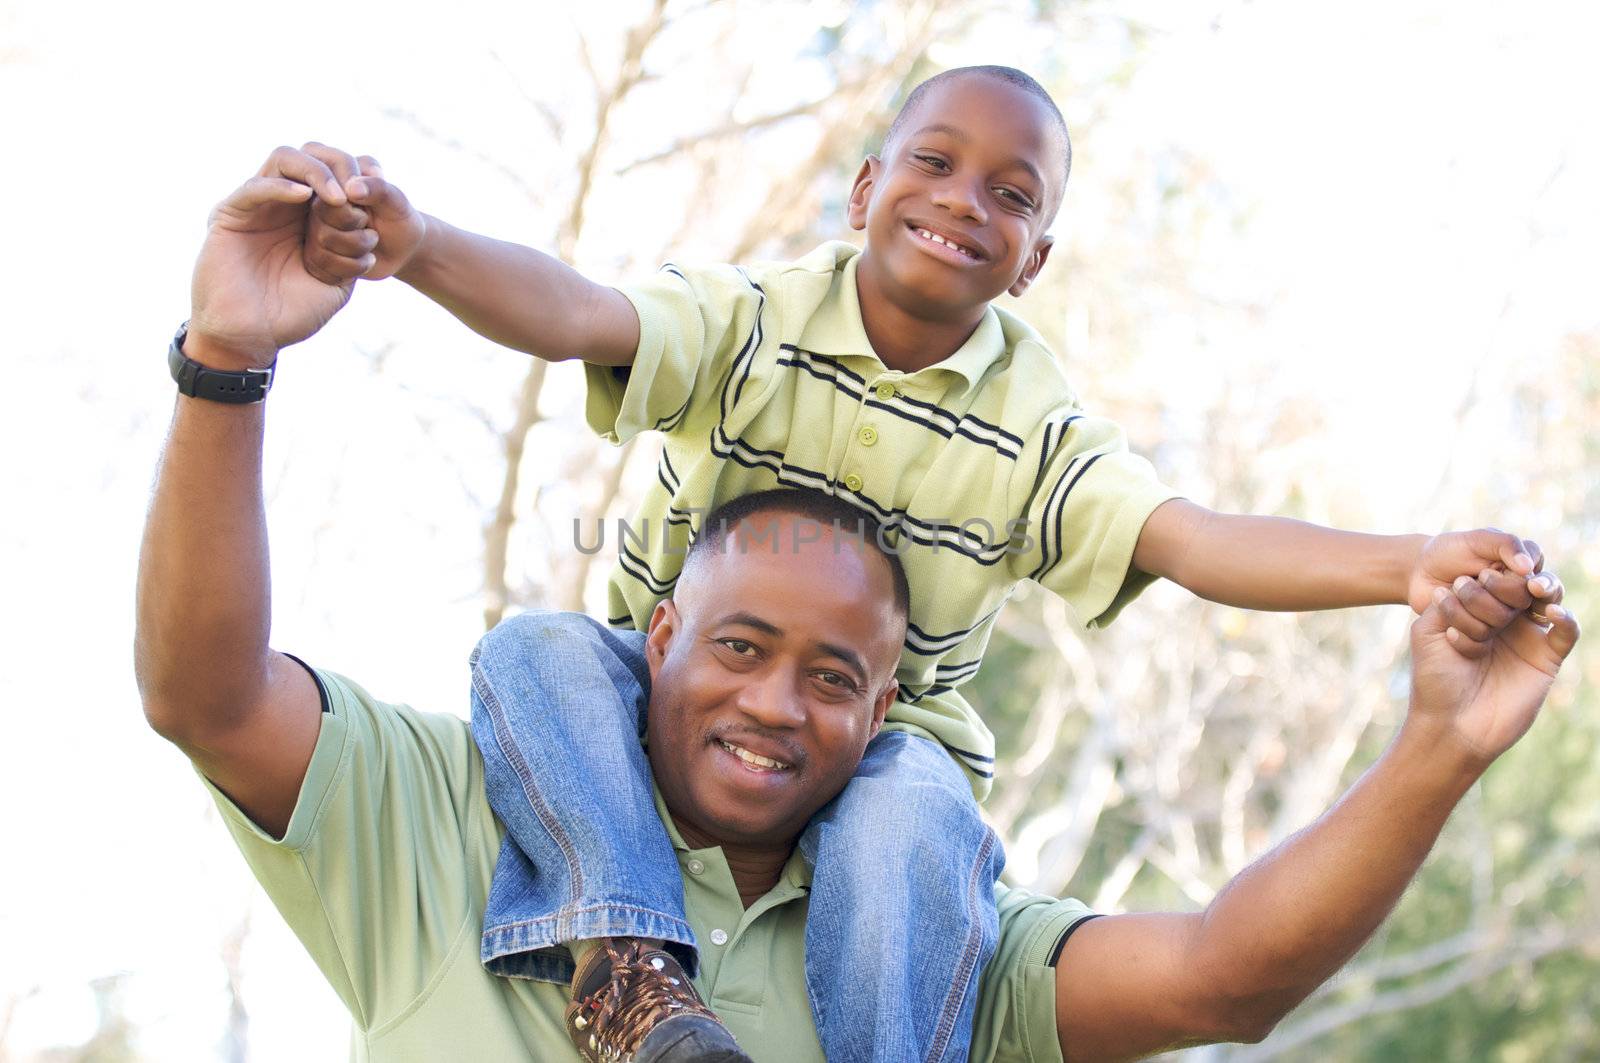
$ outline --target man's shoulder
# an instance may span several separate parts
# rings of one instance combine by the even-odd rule
[[[343,736],[343,753],[337,776],[327,783],[336,790],[358,793],[356,811],[364,800],[378,800],[392,807],[406,807],[412,817],[451,821],[467,838],[482,831],[481,810],[485,805],[481,759],[466,720],[454,714],[420,710],[404,703],[383,700],[342,674],[319,669],[314,670],[328,697],[325,729],[330,722]],[[342,826],[355,830],[365,829],[358,816]]]
[[[327,711],[359,721],[361,726],[401,733],[428,743],[441,743],[453,748],[464,748],[472,745],[468,722],[458,715],[417,709],[408,704],[390,701],[377,697],[360,684],[339,673],[318,668],[313,670],[327,695]]]
[[[1066,936],[1094,912],[1077,900],[1053,898],[1023,889],[997,885],[994,892],[999,919],[999,936],[996,950],[981,978],[970,1053],[973,1063],[996,1063],[1000,1060],[1027,1060],[1039,1063],[1059,1063],[1061,1056],[1057,1030],[1054,967]]]

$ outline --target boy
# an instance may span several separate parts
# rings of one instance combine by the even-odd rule
[[[332,278],[400,276],[492,340],[548,358],[587,361],[589,423],[617,443],[650,428],[666,434],[665,452],[641,514],[648,541],[623,543],[609,589],[611,625],[641,630],[671,588],[699,514],[734,497],[777,485],[822,487],[895,528],[913,599],[897,700],[849,788],[815,818],[800,844],[815,869],[806,944],[810,997],[826,1056],[840,1061],[965,1059],[978,977],[996,942],[991,891],[1004,857],[976,810],[992,776],[993,738],[956,689],[976,672],[995,617],[1020,580],[1033,579],[1063,595],[1088,624],[1106,623],[1154,577],[1167,577],[1208,599],[1268,610],[1405,602],[1421,612],[1435,589],[1498,565],[1532,578],[1537,548],[1492,530],[1429,538],[1354,535],[1286,520],[1220,515],[1173,496],[1111,423],[1082,413],[1053,356],[1028,327],[989,303],[1003,292],[1021,295],[1044,266],[1071,159],[1066,127],[1050,96],[1025,73],[997,66],[952,70],[919,85],[856,178],[847,211],[866,246],[826,245],[798,262],[755,270],[673,267],[625,292],[599,286],[540,253],[464,233],[414,211],[374,164],[310,145],[345,186],[351,205],[319,205],[306,249],[307,266]],[[482,958],[496,972],[574,982],[573,1036],[581,1051],[596,1008],[647,1007],[650,991],[631,964],[625,985],[606,966],[641,940],[664,943],[693,971],[743,926],[740,912],[698,949],[683,920],[679,872],[656,812],[638,744],[646,679],[643,661],[603,626],[578,616],[549,616],[534,643],[486,637],[473,658],[473,730],[484,753],[494,808],[510,830],[487,909]],[[718,764],[752,799],[807,767],[785,757],[782,688],[747,706],[748,731],[704,737],[726,755]],[[860,681],[852,662],[821,647],[815,667],[792,682],[832,684],[848,697]],[[733,617],[720,638],[733,669],[773,634]],[[650,1043],[648,1020],[627,1050],[644,1059],[741,1058],[670,1052]],[[1456,640],[1485,637],[1483,621],[1456,608]],[[1553,597],[1554,581],[1530,579],[1530,590]]]

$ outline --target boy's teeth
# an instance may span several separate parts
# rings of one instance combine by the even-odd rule
[[[971,252],[959,245],[925,229],[917,229],[918,234],[924,238],[949,247],[968,257],[972,257]]]
[[[725,741],[719,740],[719,744],[725,749],[750,765],[773,769],[782,770],[787,769],[789,765],[779,761],[759,755]]]

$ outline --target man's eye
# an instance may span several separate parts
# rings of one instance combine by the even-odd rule
[[[752,655],[755,651],[755,647],[750,643],[744,640],[735,638],[727,638],[720,640],[721,644],[727,647],[740,656],[747,656]]]
[[[825,671],[817,673],[817,677],[829,685],[853,692],[855,688],[855,684],[849,677],[835,671]]]

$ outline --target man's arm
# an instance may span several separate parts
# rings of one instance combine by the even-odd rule
[[[1546,607],[1552,627],[1544,629],[1523,613],[1515,576],[1488,572],[1456,594],[1444,592],[1412,627],[1413,689],[1407,718],[1391,747],[1328,813],[1239,874],[1200,915],[1120,915],[1087,923],[1069,939],[1057,968],[1057,1030],[1066,1060],[1123,1060],[1186,1045],[1229,1040],[1260,1041],[1284,1015],[1348,960],[1387,915],[1433,845],[1454,806],[1493,760],[1525,733],[1580,632],[1573,617],[1559,605]],[[1502,631],[1483,642],[1446,635],[1470,611],[1491,616]]]
[[[1524,577],[1538,572],[1543,562],[1536,545],[1511,534],[1488,528],[1440,535],[1375,535],[1341,531],[1287,518],[1218,513],[1180,498],[1155,508],[1141,532],[1132,563],[1140,571],[1171,580],[1208,600],[1249,609],[1293,611],[1407,603],[1419,614],[1427,607],[1432,591],[1497,564]],[[1561,600],[1554,580],[1541,596],[1550,602]]]
[[[474,331],[499,344],[553,361],[577,358],[600,365],[631,365],[639,342],[639,320],[631,302],[617,290],[593,282],[559,260],[531,248],[467,232],[414,209],[399,188],[385,180],[381,166],[369,156],[355,157],[313,142],[302,149],[323,161],[342,181],[349,203],[318,202],[306,239],[306,265],[313,274],[333,282],[396,276],[442,306]]]
[[[148,518],[139,563],[135,666],[145,713],[153,728],[181,748],[205,774],[263,828],[279,836],[286,828],[318,734],[320,699],[313,679],[299,664],[269,648],[271,579],[260,475],[265,403],[233,406],[179,395]],[[304,271],[301,238],[312,192],[340,203],[345,197],[327,166],[304,153],[281,147],[257,174],[216,207],[195,270],[186,356],[209,367],[228,370],[271,364],[279,349],[309,337],[346,302],[351,286],[323,283]]]

